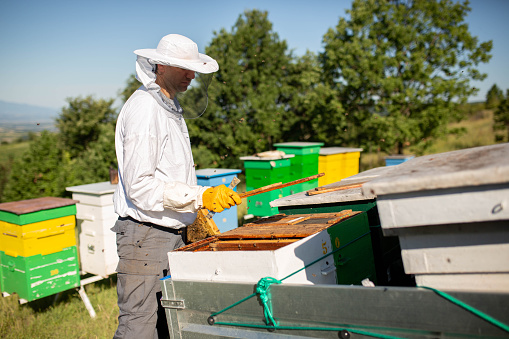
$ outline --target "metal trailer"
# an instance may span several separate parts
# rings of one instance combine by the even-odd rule
[[[269,288],[270,308],[278,327],[275,331],[266,323],[263,306],[257,295],[214,317],[212,315],[253,294],[257,286],[250,283],[235,283],[174,280],[168,277],[162,280],[162,302],[165,310],[171,338],[350,338],[396,337],[401,338],[509,338],[509,332],[441,296],[434,291],[415,287],[373,287],[330,285],[310,285],[274,284]],[[449,292],[451,296],[505,324],[509,324],[509,294]]]
[[[415,275],[417,285],[426,287],[329,285],[273,284],[267,289],[259,289],[256,281],[238,282],[213,282],[208,279],[185,279],[175,275],[162,280],[162,300],[172,338],[300,338],[310,337],[329,338],[488,338],[509,338],[509,252],[508,241],[509,143],[416,158],[388,169],[361,173],[350,180],[366,181],[360,191],[349,190],[308,198],[302,194],[280,200],[277,205],[303,213],[302,207],[309,208],[309,212],[331,212],[324,207],[336,209],[358,202],[369,207],[371,203],[365,199],[376,199],[383,234],[397,236],[402,242],[402,255],[406,273]],[[375,175],[367,181],[370,173]]]

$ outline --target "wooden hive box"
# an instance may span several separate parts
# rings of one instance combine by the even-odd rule
[[[36,255],[28,257],[11,257],[0,250],[0,259],[1,263],[0,267],[2,279],[2,292],[6,295],[16,293],[23,302],[31,301],[55,294],[66,290],[80,286],[80,278],[77,251],[76,246],[71,246],[58,252],[44,255]]]
[[[0,204],[0,250],[13,257],[20,256],[26,257],[39,254],[47,254],[60,251],[64,248],[76,245],[75,228],[76,201],[70,199],[51,197],[40,198],[4,203]]]
[[[67,187],[66,190],[72,192],[72,198],[79,201],[76,206],[77,210],[76,216],[79,236],[79,250],[81,270],[84,272],[105,277],[115,273],[118,262],[116,239],[116,234],[110,230],[114,225],[118,217],[114,210],[113,201],[113,196],[117,185],[112,184],[109,181],[76,186]]]
[[[256,282],[261,278],[269,276],[289,283],[310,284],[360,284],[363,279],[375,280],[375,271],[368,223],[366,213],[348,211],[337,213],[303,214],[287,216],[283,214],[265,218],[219,235],[205,239],[168,253],[172,280],[190,280],[250,282]]]
[[[4,296],[16,292],[23,301],[30,301],[69,289],[80,285],[79,264],[77,254],[75,228],[76,222],[75,218],[77,201],[69,199],[52,197],[39,198],[5,203],[0,204],[0,285]]]

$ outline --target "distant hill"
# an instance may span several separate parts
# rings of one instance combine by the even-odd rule
[[[59,113],[58,109],[32,105],[13,103],[2,101],[0,101],[0,125],[10,125],[24,123],[39,123],[44,124],[53,122]]]

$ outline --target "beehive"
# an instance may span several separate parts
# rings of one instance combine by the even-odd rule
[[[414,275],[417,284],[445,290],[492,292],[509,293],[509,213],[508,205],[509,189],[509,144],[505,143],[417,157],[394,167],[384,178],[368,182],[361,187],[364,194],[377,194],[377,204],[382,228],[385,235],[397,235],[400,240],[403,262],[406,273]]]
[[[320,149],[324,144],[320,142],[285,142],[283,143],[277,143],[273,145],[277,150],[285,153],[295,155],[291,160],[290,175],[291,180],[297,180],[306,177],[318,174],[319,156]],[[289,195],[314,188],[318,186],[318,178],[310,181],[288,187],[284,189],[284,196]]]
[[[198,185],[215,187],[216,186],[223,185],[228,186],[241,170],[235,169],[208,168],[196,170],[197,181]],[[237,209],[237,205],[232,207],[214,215],[213,219],[220,232],[224,232],[235,228],[238,226]],[[234,189],[236,192],[236,187]]]
[[[110,230],[114,225],[118,217],[114,210],[113,201],[113,196],[116,185],[109,182],[100,182],[96,183],[76,186],[66,188],[66,190],[72,192],[73,199],[79,201],[76,206],[79,237],[79,249],[81,269],[84,272],[105,277],[115,273],[118,260],[116,241],[116,234]]]
[[[0,258],[3,282],[2,285],[2,291],[10,294],[15,293],[21,298],[27,301],[31,301],[55,294],[66,290],[80,286],[80,277],[76,246],[71,246],[58,252],[42,255],[40,254],[27,257],[17,256],[18,257],[9,256],[0,250]]]
[[[292,181],[290,174],[291,159],[295,155],[287,155],[280,157],[265,157],[249,156],[239,158],[244,161],[245,174],[246,178],[246,191],[250,191],[261,187],[280,182],[284,183]],[[277,214],[277,209],[270,206],[270,201],[283,197],[286,192],[282,189],[279,189],[257,195],[248,198],[247,205],[247,213],[256,216],[269,216]]]
[[[15,257],[20,256],[27,257],[39,254],[47,254],[60,251],[68,247],[76,245],[75,228],[75,215],[68,216],[21,225],[0,221],[0,250],[9,255]]]
[[[2,292],[9,294],[16,293],[22,299],[30,301],[63,291],[80,285],[80,278],[76,244],[75,227],[76,201],[69,199],[49,197],[18,201],[0,204],[0,275]]]
[[[355,175],[359,173],[359,163],[361,148],[333,147],[320,148],[319,155],[319,173],[325,173],[325,176],[319,178],[318,185],[321,186],[337,182],[345,178]]]
[[[307,284],[360,284],[363,279],[375,280],[375,271],[368,224],[366,212],[350,212],[309,214],[287,216],[282,214],[262,219],[216,236],[191,244],[168,254],[173,279],[183,279],[223,281],[255,282],[264,277],[270,276],[277,279],[282,279],[290,275],[284,282]]]

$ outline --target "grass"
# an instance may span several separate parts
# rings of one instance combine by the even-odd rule
[[[457,150],[481,146],[491,145],[495,143],[493,128],[493,111],[489,110],[480,110],[471,114],[469,119],[456,123],[449,124],[449,129],[461,129],[464,131],[459,134],[453,134],[445,136],[435,141],[431,147],[423,155],[440,153]],[[360,170],[362,171],[381,166],[385,166],[385,158],[387,154],[380,152],[378,153],[361,153],[361,157]],[[409,154],[412,152],[407,152],[404,154]]]
[[[117,326],[118,308],[116,304],[116,280],[114,276],[85,286],[85,290],[96,313],[96,318],[91,318],[77,291],[73,289],[63,292],[56,297],[51,296],[22,305],[18,305],[18,296],[14,294],[8,297],[0,298],[0,337],[8,339],[41,338],[112,338]]]
[[[53,296],[22,305],[18,305],[18,298],[15,294],[5,298],[0,298],[0,338],[112,338],[117,325],[118,309],[116,302],[116,282],[115,277],[84,286],[97,315],[96,319],[91,319],[77,291],[71,290],[62,293],[56,302]],[[492,128],[492,113],[488,111],[477,111],[470,119],[450,126],[454,128],[460,127],[465,129],[464,135],[456,136],[448,136],[438,140],[426,154],[439,153],[454,150],[492,144],[495,143]],[[384,161],[385,153],[361,153],[361,171],[385,165]],[[5,159],[9,159],[9,154],[16,155],[24,148],[28,147],[28,143],[0,145],[0,163]],[[243,223],[243,217],[247,211],[247,202],[244,198],[242,203],[238,208],[239,224]],[[238,187],[238,192],[245,192],[244,177]]]
[[[458,135],[450,135],[440,139],[435,142],[428,152],[429,154],[440,153],[448,151],[468,148],[480,146],[490,145],[494,143],[493,120],[493,112],[490,110],[482,110],[472,116],[469,120],[465,120],[458,123],[451,124],[449,128],[461,128],[465,130],[465,132]]]
[[[11,159],[12,158],[13,159],[21,155],[28,149],[30,141],[22,141],[24,142],[6,144],[0,145],[0,164],[4,163]]]

